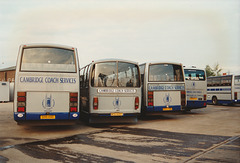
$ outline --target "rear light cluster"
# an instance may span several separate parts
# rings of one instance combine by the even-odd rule
[[[78,93],[70,93],[70,112],[77,112],[78,110]]]
[[[185,91],[181,91],[181,106],[185,106],[186,104],[186,92]]]
[[[139,97],[135,97],[135,109],[136,111],[139,107]]]
[[[234,100],[237,100],[238,99],[237,94],[237,92],[234,92]]]
[[[205,93],[204,95],[204,101],[208,100],[207,99],[207,95]]]
[[[94,97],[93,100],[93,109],[96,110],[98,109],[98,97]]]
[[[148,106],[153,106],[153,91],[148,91]]]
[[[17,112],[25,112],[26,110],[26,92],[18,92],[17,95]]]

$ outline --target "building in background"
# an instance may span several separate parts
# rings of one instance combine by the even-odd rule
[[[13,67],[9,67],[4,69],[0,69],[0,81],[5,81],[14,82],[15,78],[15,74],[16,66],[11,66]]]

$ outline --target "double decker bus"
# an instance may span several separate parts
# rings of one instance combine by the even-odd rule
[[[140,65],[140,69],[143,88],[142,89],[142,113],[143,115],[147,113],[168,112],[181,111],[186,105],[186,101],[185,84],[182,64],[178,63],[162,62],[151,62],[149,63],[144,63]]]
[[[20,46],[16,67],[15,81],[14,102],[14,120],[18,122],[18,124],[35,124],[39,125],[72,124],[76,122],[79,118],[79,97],[80,93],[79,82],[79,67],[77,49],[73,47],[53,44],[26,44]]]
[[[240,103],[240,75],[227,75],[225,76],[220,76],[208,77],[207,80],[207,101],[208,103],[216,105],[217,104],[233,104]]]
[[[101,60],[95,61],[87,65],[80,70],[80,88],[81,94],[80,98],[81,104],[81,113],[84,117],[89,123],[124,122],[137,122],[137,115],[140,114],[141,98],[141,91],[140,76],[139,67],[137,63],[132,61],[115,59],[105,59]]]
[[[203,69],[198,69],[194,66],[188,68],[184,68],[185,80],[186,91],[187,103],[186,110],[196,109],[201,108],[205,108],[207,105],[207,82],[205,72]]]

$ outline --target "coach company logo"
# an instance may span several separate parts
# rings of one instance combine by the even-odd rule
[[[192,86],[195,87],[196,85],[195,81],[194,83],[193,81]]]
[[[42,105],[45,110],[43,111],[47,112],[51,112],[53,108],[55,105],[55,100],[53,99],[51,94],[49,95],[46,94],[45,97],[46,98],[42,100]]]
[[[166,93],[163,99],[164,102],[166,106],[169,106],[172,101],[172,99],[169,93]]]
[[[115,109],[119,110],[119,108],[121,105],[121,100],[120,102],[119,97],[115,97],[115,100],[113,101],[113,105]]]

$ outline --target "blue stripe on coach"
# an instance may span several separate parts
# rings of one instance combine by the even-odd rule
[[[46,119],[49,120],[75,120],[79,119],[79,114],[78,112],[70,112],[72,113],[66,112],[65,113],[59,112],[54,113],[56,112],[48,114],[51,115],[55,115],[55,119]],[[20,119],[17,115],[20,113],[16,112],[14,114],[14,119],[17,120],[47,120],[45,119],[40,119],[41,114],[42,115],[46,115],[47,114],[43,112],[31,113],[22,113],[23,115],[22,119],[21,117]],[[73,114],[77,114],[78,116],[74,117],[73,118]]]
[[[206,105],[207,101],[194,101],[190,100],[192,101],[188,100],[187,103],[187,107],[194,108],[199,108],[206,107]],[[205,102],[205,107],[204,105]]]

